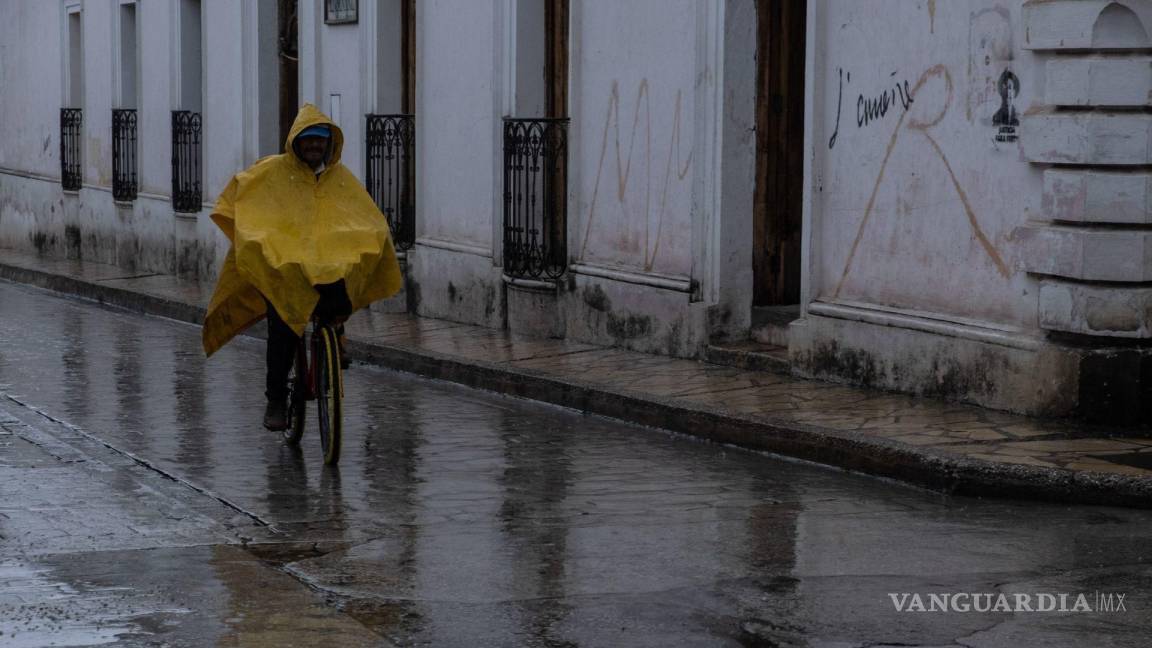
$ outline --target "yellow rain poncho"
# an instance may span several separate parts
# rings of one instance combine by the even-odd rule
[[[268,156],[233,177],[219,197],[211,217],[232,242],[207,313],[203,329],[203,347],[210,356],[235,336],[266,316],[266,297],[289,327],[301,335],[320,297],[314,286],[343,280],[354,310],[397,293],[401,285],[401,276],[387,222],[363,186],[339,160],[344,138],[339,128],[313,105],[302,106],[290,131],[283,154]],[[330,126],[332,140],[330,158],[319,176],[293,152],[292,142],[303,129],[322,124]]]

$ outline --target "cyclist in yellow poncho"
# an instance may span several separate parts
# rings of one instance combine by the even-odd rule
[[[265,157],[233,177],[220,196],[211,217],[233,243],[226,257],[203,326],[203,349],[209,356],[242,331],[267,316],[268,327],[265,428],[285,429],[289,374],[298,340],[314,313],[328,321],[342,322],[352,312],[396,293],[401,285],[401,276],[386,219],[357,178],[340,162],[344,136],[336,124],[311,104],[301,107],[286,141],[284,153]]]

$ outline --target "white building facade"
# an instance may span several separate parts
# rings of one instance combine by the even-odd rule
[[[405,247],[406,295],[389,306],[427,316],[663,354],[762,364],[785,358],[792,373],[960,400],[1036,414],[1147,422],[1152,404],[1152,361],[1145,345],[1152,333],[1152,116],[1152,0],[58,0],[2,0],[0,64],[0,246],[117,263],[141,271],[214,276],[227,245],[206,216],[230,175],[281,146],[285,122],[301,102],[316,103],[345,129],[344,162],[369,184]]]

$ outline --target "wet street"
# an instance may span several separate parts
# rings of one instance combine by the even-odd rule
[[[572,411],[360,365],[346,372],[346,438],[339,469],[322,466],[312,410],[302,450],[293,451],[263,429],[263,342],[245,337],[205,361],[198,327],[111,310],[0,282],[0,646],[799,646],[1147,646],[1152,636],[1152,511],[948,497],[871,478],[727,448]],[[948,593],[999,596],[1035,602],[1040,594],[1086,596],[1092,610],[898,610],[897,601]],[[1101,609],[1100,595],[1123,595],[1122,605]]]

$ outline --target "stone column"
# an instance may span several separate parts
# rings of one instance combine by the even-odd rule
[[[1144,345],[1152,336],[1152,227],[1152,115],[1146,112],[1152,104],[1152,58],[1145,53],[1152,45],[1148,33],[1152,11],[1152,2],[1097,0],[1031,0],[1024,5],[1025,46],[1043,61],[1045,82],[1043,104],[1021,117],[1021,139],[1026,160],[1045,169],[1041,219],[1017,229],[1024,268],[1039,279],[1039,325],[1051,338],[1075,350],[1080,359],[1078,404],[1086,417],[1125,422],[1149,419],[1152,378],[1152,358]]]

